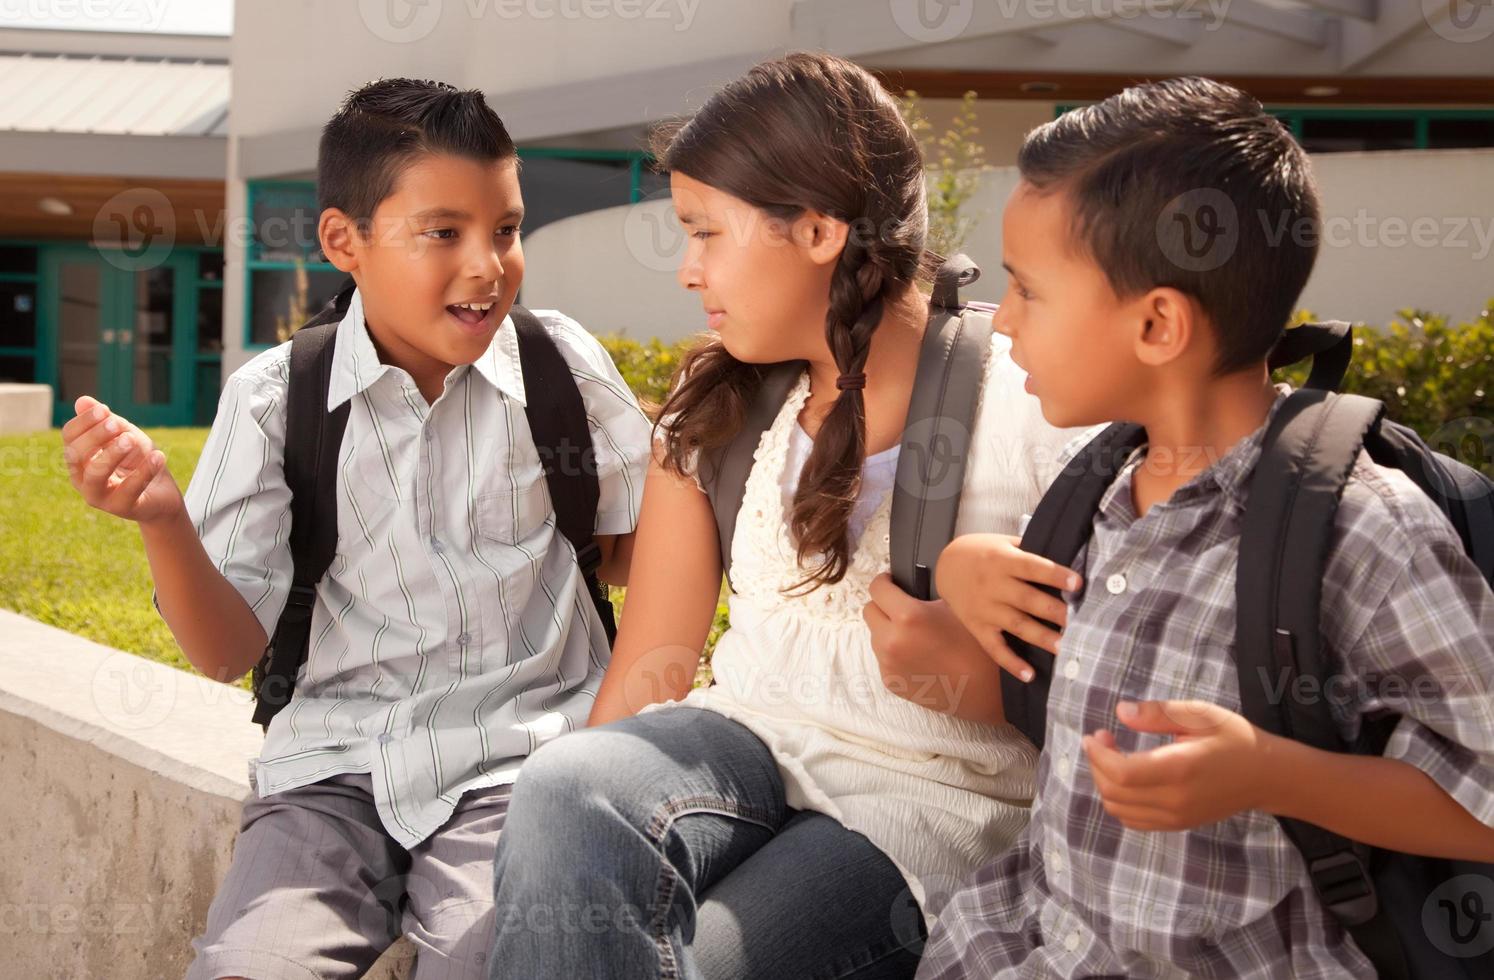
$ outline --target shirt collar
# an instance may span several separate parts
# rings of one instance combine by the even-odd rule
[[[1207,468],[1174,492],[1168,501],[1158,506],[1185,505],[1206,496],[1221,494],[1237,508],[1243,509],[1248,495],[1249,479],[1261,455],[1265,434],[1279,409],[1292,390],[1288,384],[1278,384],[1276,396],[1262,424],[1248,436],[1239,441]],[[1136,513],[1132,496],[1132,479],[1135,469],[1144,459],[1147,447],[1143,445],[1132,453],[1118,475],[1101,498],[1099,511],[1112,519],[1134,519]]]
[[[346,312],[336,331],[333,364],[328,391],[327,411],[334,410],[378,381],[392,367],[380,360],[367,329],[360,291],[355,289]],[[505,317],[488,348],[471,366],[477,374],[499,391],[523,405],[527,404],[519,358],[516,334],[511,317]]]

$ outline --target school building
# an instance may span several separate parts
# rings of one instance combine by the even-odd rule
[[[1010,168],[1023,133],[1070,107],[1112,95],[1131,80],[1202,73],[1241,85],[1282,115],[1316,157],[1328,215],[1323,258],[1303,304],[1323,315],[1386,323],[1402,305],[1470,317],[1494,290],[1494,6],[1487,0],[942,0],[248,0],[237,4],[231,36],[0,29],[0,381],[50,384],[56,424],[85,390],[146,425],[207,424],[223,378],[318,307],[342,279],[318,254],[313,180],[318,129],[347,91],[381,75],[437,78],[486,91],[522,149],[528,306],[562,308],[595,331],[677,339],[703,327],[697,302],[674,285],[674,258],[682,241],[668,218],[667,190],[643,151],[650,125],[697,107],[712,90],[762,58],[809,46],[838,52],[882,73],[891,88],[918,90],[937,130],[952,116],[963,92],[974,91],[988,168],[970,205],[968,251],[989,270],[975,296],[999,299],[1000,203],[1014,179]]]

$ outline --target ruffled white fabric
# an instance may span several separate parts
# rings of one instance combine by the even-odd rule
[[[756,450],[732,546],[734,593],[729,600],[731,627],[720,639],[713,655],[714,687],[692,691],[681,703],[719,712],[747,726],[770,748],[779,764],[790,806],[824,813],[867,837],[895,862],[930,924],[944,900],[963,878],[1011,844],[1025,824],[1034,788],[1036,751],[1014,728],[968,722],[914,704],[885,687],[862,615],[872,579],[889,569],[890,492],[885,494],[854,548],[843,580],[799,595],[791,591],[803,578],[786,520],[781,485],[791,434],[809,394],[808,375],[801,379]],[[1054,471],[1061,447],[1074,435],[1043,423],[1036,402],[1022,390],[1023,374],[1009,360],[1005,339],[995,334],[963,490],[958,531],[1016,532],[1020,517],[1033,508]]]

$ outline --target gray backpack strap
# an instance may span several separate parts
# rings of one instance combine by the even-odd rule
[[[762,434],[773,424],[789,393],[805,369],[804,361],[791,361],[771,367],[765,373],[762,384],[737,433],[728,445],[700,461],[699,475],[706,489],[717,524],[723,571],[730,581],[732,543],[747,481]]]
[[[990,344],[990,315],[962,312],[958,289],[977,280],[981,270],[961,253],[946,260],[935,275],[929,326],[922,345],[897,472],[891,519],[892,572],[899,585],[919,598],[933,598],[931,570],[953,533],[975,411],[983,381]],[[747,480],[762,433],[771,426],[806,365],[801,360],[771,367],[738,433],[726,447],[702,459],[699,472],[716,518],[723,570],[730,581],[732,544]]]
[[[940,554],[953,538],[970,446],[972,428],[984,380],[991,343],[990,315],[933,305],[921,350],[894,482],[890,534],[891,575],[898,586],[917,599],[931,600],[937,597],[932,574]]]

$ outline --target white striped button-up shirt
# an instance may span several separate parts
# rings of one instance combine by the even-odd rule
[[[567,539],[558,531],[539,456],[526,420],[524,387],[513,323],[507,318],[481,359],[450,372],[440,398],[428,405],[407,371],[381,363],[364,324],[361,299],[356,293],[336,335],[328,408],[351,402],[337,473],[338,543],[333,563],[316,591],[309,653],[290,703],[274,718],[251,772],[261,797],[350,771],[371,773],[380,818],[393,839],[410,848],[446,822],[462,792],[513,781],[521,762],[543,742],[584,725],[611,651]],[[291,584],[290,495],[283,474],[289,343],[259,355],[230,377],[185,501],[208,554],[272,636]],[[538,311],[582,393],[595,446],[600,486],[597,534],[624,534],[635,528],[649,452],[649,424],[603,347],[576,322],[554,311]]]

